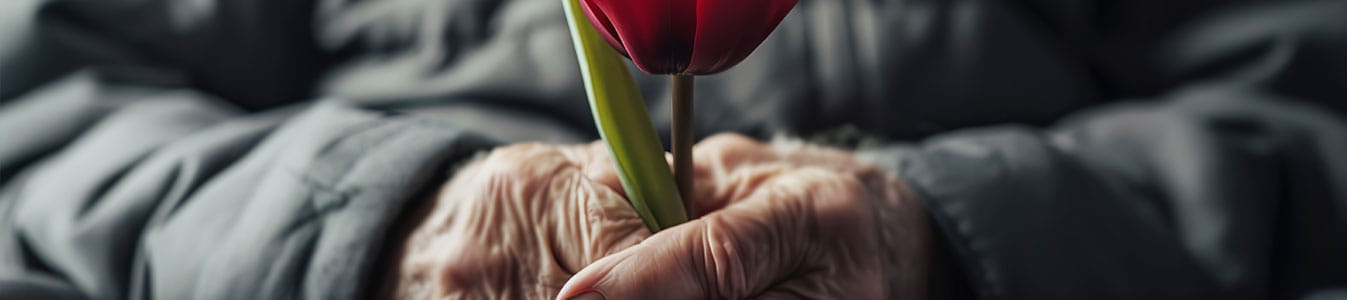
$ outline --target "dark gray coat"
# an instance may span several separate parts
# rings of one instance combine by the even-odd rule
[[[697,136],[732,130],[765,139],[780,132],[847,146],[905,179],[922,196],[958,269],[952,294],[992,299],[1290,299],[1347,296],[1347,1],[1153,1],[803,0],[753,56],[729,72],[697,79]],[[453,164],[494,145],[523,141],[576,142],[596,139],[558,0],[300,0],[7,0],[0,3],[0,230],[0,299],[186,299],[363,298],[369,296],[390,225],[430,187],[449,178]],[[662,77],[637,76],[662,133],[667,134],[667,95]]]

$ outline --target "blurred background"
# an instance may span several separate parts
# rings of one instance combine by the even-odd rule
[[[847,124],[873,135],[909,139],[962,127],[1010,122],[1046,125],[1079,108],[1126,99],[1154,99],[1201,83],[1232,82],[1319,103],[1341,112],[1347,82],[1342,1],[943,1],[807,1],[802,1],[754,55],[733,70],[698,80],[698,136],[725,129],[759,135],[777,132],[808,134]],[[557,0],[356,0],[274,1],[165,0],[63,1],[11,0],[3,3],[3,81],[0,98],[7,102],[40,87],[81,72],[127,85],[193,90],[251,112],[323,98],[385,106],[445,104],[544,112],[582,135],[594,137]],[[640,79],[655,117],[668,116],[664,79],[646,75]]]

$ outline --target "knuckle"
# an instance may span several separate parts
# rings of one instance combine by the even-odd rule
[[[494,150],[481,164],[481,172],[495,184],[532,186],[544,184],[565,167],[570,165],[569,161],[561,151],[554,147],[542,144],[530,143],[508,146]]]
[[[735,133],[719,133],[703,140],[699,145],[705,148],[718,150],[750,148],[755,148],[764,146],[764,144],[746,136]]]
[[[546,153],[556,151],[549,146],[536,143],[524,143],[505,146],[494,149],[486,159],[486,163],[494,165],[521,165],[525,159],[546,155]]]
[[[721,218],[709,218],[704,221],[700,237],[702,252],[704,273],[706,282],[716,282],[719,290],[713,292],[727,298],[736,298],[747,296],[743,289],[749,286],[744,261],[745,250],[740,247],[741,241],[736,240],[733,227],[728,220]]]
[[[809,202],[820,225],[831,227],[848,225],[867,220],[872,216],[868,212],[871,205],[871,196],[862,180],[852,173],[835,171],[816,167],[808,167],[794,170],[782,175],[782,179],[777,181],[773,188],[781,189],[791,197]]]
[[[738,134],[719,134],[705,140],[693,149],[694,163],[702,167],[720,171],[729,172],[740,167],[774,160],[778,155],[766,144]]]
[[[566,183],[567,171],[575,169],[574,165],[558,148],[540,144],[522,144],[498,148],[494,150],[481,160],[473,163],[456,175],[441,193],[441,202],[454,204],[445,208],[456,207],[459,212],[449,212],[453,215],[471,215],[470,219],[495,222],[520,221],[513,217],[500,218],[507,215],[498,214],[502,207],[527,212],[529,216],[544,213],[551,202],[541,198],[564,194],[566,186],[558,187],[558,183]]]

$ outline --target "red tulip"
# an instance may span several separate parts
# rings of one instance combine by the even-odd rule
[[[797,0],[581,0],[584,12],[599,34],[620,53],[629,58],[643,71],[654,74],[703,75],[721,72],[737,64],[749,55],[771,32],[797,2]]]

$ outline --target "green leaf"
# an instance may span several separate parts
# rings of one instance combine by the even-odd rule
[[[685,222],[688,218],[668,164],[641,95],[625,65],[623,58],[603,40],[591,25],[581,9],[579,0],[563,0],[568,24],[588,95],[590,107],[601,136],[611,153],[620,179],[630,201],[649,229],[654,232]]]

